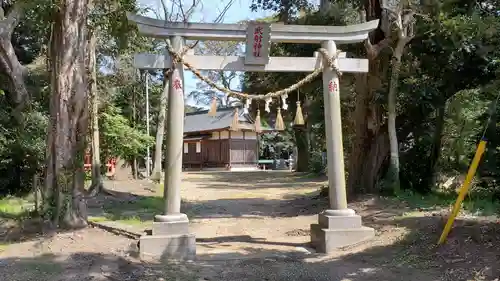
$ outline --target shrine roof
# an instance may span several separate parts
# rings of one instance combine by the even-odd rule
[[[190,113],[186,113],[184,121],[184,133],[190,133],[201,132],[214,131],[226,129],[230,129],[234,116],[236,107],[230,107],[226,108],[218,108],[215,116],[208,116],[208,110],[194,112]],[[239,117],[239,129],[246,130],[254,130],[254,121],[249,114],[245,114],[240,106],[238,111]]]

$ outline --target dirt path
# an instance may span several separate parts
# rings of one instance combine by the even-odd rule
[[[16,244],[12,244],[0,251],[0,280],[19,281],[110,281],[118,280],[123,281],[148,281],[173,280],[177,275],[185,280],[196,280],[189,274],[177,269],[176,265],[171,265],[167,267],[151,264],[144,264],[134,258],[136,241],[114,235],[98,229],[89,228],[73,232],[48,234],[39,237],[31,238]]]
[[[215,174],[199,173],[186,174],[184,179],[183,196],[188,203],[187,212],[192,214],[192,222],[191,229],[196,235],[199,242],[198,252],[200,256],[225,253],[229,255],[235,255],[246,254],[265,250],[296,251],[298,247],[303,248],[309,242],[309,225],[315,222],[319,206],[310,205],[309,195],[317,191],[325,183],[320,180],[306,179],[291,175],[289,172],[242,173],[219,173]]]
[[[259,281],[346,280],[356,281],[379,280],[498,280],[500,276],[500,225],[498,220],[475,219],[470,221],[458,221],[446,245],[438,248],[434,246],[445,219],[439,212],[420,212],[408,209],[404,203],[373,197],[361,198],[349,205],[364,217],[365,225],[376,228],[376,238],[364,244],[340,250],[329,256],[320,255],[308,248],[310,224],[316,222],[318,213],[327,207],[326,200],[318,196],[318,188],[326,183],[321,179],[306,178],[285,172],[236,173],[220,172],[216,173],[184,173],[182,186],[183,210],[191,218],[191,229],[197,236],[197,262],[184,264],[159,264],[143,263],[134,258],[136,241],[91,228],[79,231],[40,237],[25,237],[18,243],[0,249],[0,280],[71,280],[75,281],[92,280],[198,280],[230,281],[237,280]],[[121,198],[104,197],[91,203],[92,211],[98,211],[99,205],[113,200],[124,209],[139,198],[161,208],[161,198],[154,197],[156,187],[143,181],[118,181],[106,186],[122,193]],[[129,226],[140,230],[143,226]]]
[[[182,209],[191,217],[191,228],[197,238],[197,268],[206,279],[217,280],[363,280],[495,280],[500,274],[500,244],[491,241],[500,242],[500,225],[498,221],[476,220],[467,222],[458,221],[447,245],[436,249],[435,244],[445,219],[438,213],[414,211],[392,201],[374,197],[362,198],[349,205],[364,217],[364,224],[376,228],[377,237],[367,243],[339,251],[327,257],[316,254],[308,247],[309,237],[309,224],[317,222],[317,214],[328,206],[326,200],[318,197],[318,188],[326,184],[325,179],[310,179],[284,172],[256,172],[250,173],[221,172],[217,173],[183,173],[182,197],[186,201]],[[152,192],[143,188],[144,193]]]

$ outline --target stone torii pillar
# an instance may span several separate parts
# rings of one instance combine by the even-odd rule
[[[183,56],[183,60],[199,70],[247,71],[272,72],[311,72],[323,66],[323,80],[326,135],[327,141],[329,196],[330,207],[319,215],[319,223],[311,225],[311,242],[318,252],[328,253],[337,248],[361,242],[374,236],[374,229],[361,226],[361,217],[347,207],[342,140],[341,111],[339,92],[339,80],[336,72],[317,54],[311,57],[269,57],[270,42],[301,43],[320,43],[332,57],[337,55],[336,43],[343,44],[362,42],[368,38],[368,33],[378,27],[378,20],[350,26],[320,26],[286,25],[251,22],[246,25],[235,24],[185,23],[170,22],[129,14],[128,19],[137,24],[139,32],[145,36],[160,38],[170,38],[173,43],[174,50],[178,52],[184,39],[220,41],[247,41],[247,52],[245,56],[198,56],[188,52]],[[140,246],[141,256],[169,258],[193,258],[195,253],[195,235],[188,233],[188,220],[186,215],[180,213],[180,201],[184,107],[182,64],[177,66],[170,79],[170,89],[168,121],[167,158],[168,166],[165,175],[165,213],[155,217],[152,235],[141,237]],[[134,67],[142,69],[162,69],[171,68],[173,60],[170,55],[136,54],[134,58]],[[341,53],[333,62],[340,72],[363,73],[368,71],[368,60],[346,58],[345,53]],[[258,43],[263,45],[258,55],[251,51],[255,43],[253,33],[257,27],[262,33],[262,39]]]

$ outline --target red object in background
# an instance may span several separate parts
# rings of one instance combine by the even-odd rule
[[[87,151],[85,152],[84,161],[84,170],[87,171],[91,169],[91,156],[89,151]]]
[[[106,175],[109,176],[113,176],[115,172],[116,168],[116,157],[115,159],[114,157],[109,159],[106,165],[107,167],[107,171]]]
[[[116,170],[116,166],[117,160],[115,157],[113,157],[109,159],[106,164],[107,169],[106,176],[113,178]],[[84,169],[86,172],[91,170],[92,165],[91,161],[91,155],[89,150],[88,149],[85,153],[84,160]]]

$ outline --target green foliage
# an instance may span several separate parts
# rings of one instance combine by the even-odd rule
[[[11,108],[0,108],[0,196],[8,194],[23,195],[30,191],[32,182],[33,175],[38,172],[44,161],[46,127],[48,123],[48,119],[46,115],[36,110],[31,111],[24,114],[25,121],[25,125],[23,129],[12,125]],[[2,99],[0,96],[0,104],[2,104]],[[36,105],[31,106],[36,109]]]
[[[261,154],[260,157],[266,159],[273,159],[288,158],[289,154],[293,152],[293,143],[292,138],[290,132],[281,132],[279,133],[273,133],[263,134],[260,139],[259,144],[260,147],[259,150]]]
[[[53,5],[52,1],[48,0],[39,0],[35,1],[25,1],[24,16],[14,30],[11,41],[15,50],[15,52],[19,60],[23,64],[29,64],[38,57],[48,42],[50,35],[50,28],[51,16]]]
[[[394,195],[396,199],[403,202],[411,208],[425,211],[430,211],[450,208],[455,203],[457,196],[457,192],[446,191],[448,192],[440,191],[434,191],[425,195],[409,190],[405,190]],[[493,201],[489,198],[482,197],[477,195],[476,191],[473,190],[470,195],[466,197],[462,204],[463,212],[477,216],[481,215],[485,216],[498,215],[500,214],[500,201]]]
[[[416,36],[410,43],[403,57],[397,101],[397,128],[400,145],[401,181],[404,188],[425,193],[437,189],[441,180],[466,172],[488,118],[488,112],[498,92],[498,76],[500,36],[497,31],[500,26],[497,3],[480,2],[472,8],[467,1],[445,1],[430,7],[413,7],[413,9],[421,8],[428,16],[417,17]],[[310,123],[311,157],[310,170],[321,170],[317,156],[325,146],[321,83],[319,79],[301,89],[299,98]],[[500,198],[499,184],[500,134],[497,117],[500,111],[497,105],[487,132],[489,144],[479,171],[477,188],[483,188],[478,194],[484,194],[489,198],[495,197]],[[310,12],[289,17],[289,23],[319,25],[345,25],[357,22],[359,2],[336,1],[328,14]],[[377,111],[376,120],[381,123],[379,129],[366,132],[371,135],[385,130],[389,67],[391,48],[385,48],[379,56],[380,63],[377,74],[375,97],[369,101]],[[354,99],[356,95],[356,80],[349,75],[343,75],[341,81],[344,145],[348,164],[351,141],[355,136],[353,129]],[[258,74],[253,73],[244,75],[243,86],[246,91],[263,93],[284,88],[298,81],[304,74]],[[309,56],[320,46],[305,44],[272,44],[272,55],[285,56]],[[254,0],[250,8],[267,10],[282,13],[288,9],[302,9],[300,1]],[[345,45],[341,49],[358,57],[366,57],[363,45]],[[392,172],[383,168],[377,178],[386,179]],[[298,95],[289,95],[289,106],[293,107]],[[284,120],[293,120],[294,110],[289,110]],[[383,190],[385,181],[381,181],[378,186]],[[303,106],[306,100],[311,103],[308,108]],[[366,120],[370,120],[371,116],[365,116]]]
[[[406,55],[408,61],[401,85],[401,90],[399,110],[406,119],[400,129],[409,126],[405,139],[400,139],[403,145],[401,156],[401,169],[406,187],[425,192],[433,188],[437,174],[452,175],[466,171],[485,123],[484,114],[493,97],[490,93],[497,83],[498,53],[496,46],[500,45],[499,37],[491,32],[491,28],[500,24],[496,17],[479,17],[475,15],[459,15],[451,16],[445,13],[440,13],[435,21],[419,23],[418,29],[422,36],[412,42],[410,53]],[[438,112],[442,107],[446,108],[444,120],[440,121]],[[436,150],[437,145],[442,148]]]
[[[447,110],[448,115],[445,121],[445,126],[443,134],[445,137],[442,144],[443,154],[448,156],[447,159],[442,159],[441,169],[445,171],[462,171],[466,169],[470,163],[470,156],[475,153],[478,137],[482,132],[486,124],[483,115],[488,112],[488,104],[477,90],[463,91],[457,94],[448,102]]]
[[[104,153],[103,154],[109,157],[120,157],[126,159],[130,159],[139,156],[145,152],[147,145],[151,146],[154,142],[154,138],[147,135],[135,128],[131,127],[130,122],[122,115],[120,109],[112,106],[109,106],[106,111],[100,114],[100,130],[102,137],[101,149]]]
[[[289,0],[285,1],[281,0],[252,0],[250,7],[251,11],[256,11],[260,9],[264,10],[268,10],[276,12],[279,14],[292,14],[306,8],[310,8],[311,4],[306,0]]]
[[[326,167],[323,160],[323,153],[320,151],[313,151],[311,154],[310,160],[309,163],[309,168],[312,173],[318,174],[322,174],[326,172]]]
[[[103,1],[94,1],[93,6],[89,13],[89,25],[93,32],[96,32],[100,43],[98,48],[101,55],[115,56],[126,50],[129,45],[134,43],[132,42],[137,39],[137,35],[135,32],[135,27],[127,20],[126,13],[138,13],[142,11],[139,8],[136,0],[105,0]]]
[[[400,155],[403,188],[411,189],[413,194],[435,191],[442,180],[466,172],[498,92],[498,68],[500,60],[500,22],[497,3],[483,3],[470,7],[468,1],[446,1],[426,10],[429,19],[416,21],[417,35],[411,42],[404,55],[399,84],[397,111],[397,128],[401,148]],[[117,156],[127,159],[142,156],[147,146],[152,146],[153,139],[145,135],[145,116],[144,74],[132,67],[133,53],[164,49],[164,42],[139,36],[125,18],[125,12],[141,12],[135,0],[108,0],[95,2],[88,19],[91,30],[96,32],[98,37],[98,63],[103,72],[98,73],[99,102],[102,158]],[[27,86],[31,96],[30,105],[23,114],[27,125],[20,129],[11,118],[13,108],[8,89],[0,88],[0,130],[0,195],[24,193],[30,190],[32,175],[41,169],[44,162],[50,91],[44,52],[49,39],[53,8],[50,0],[29,1],[24,20],[15,28],[12,40],[16,54],[28,71]],[[320,172],[324,169],[321,154],[326,149],[322,84],[319,78],[288,96],[289,111],[281,111],[288,129],[284,132],[265,134],[261,141],[261,157],[272,158],[287,157],[295,143],[294,132],[290,125],[294,117],[296,100],[300,100],[304,112],[310,156],[310,171]],[[328,13],[313,12],[307,1],[253,0],[251,9],[261,9],[273,11],[277,14],[264,20],[271,21],[283,20],[288,12],[288,23],[311,25],[344,25],[357,23],[359,2],[336,1]],[[482,199],[500,197],[500,133],[498,123],[500,107],[497,103],[486,133],[489,144],[478,173],[475,196]],[[296,83],[305,74],[293,73],[248,73],[242,76],[242,89],[248,92],[263,93],[284,88]],[[341,94],[344,142],[345,151],[350,151],[354,132],[353,115],[359,77],[347,74],[341,78]],[[385,130],[388,65],[391,54],[390,48],[385,48],[380,55],[380,68],[376,78],[380,82],[370,103],[377,109],[377,120],[380,126],[369,134],[376,134]],[[272,44],[272,56],[311,56],[320,46],[315,44]],[[163,76],[160,72],[151,72],[153,77],[150,89],[151,116],[157,116]],[[227,43],[200,45],[202,50],[223,55],[241,53],[239,45]],[[365,48],[361,43],[342,46],[342,50],[356,57],[366,57]],[[271,113],[265,112],[261,103],[262,122],[273,126],[278,103],[272,104]],[[194,97],[207,104],[215,93],[201,87]],[[229,78],[240,78],[234,73],[225,77],[213,72],[213,78],[222,84]],[[151,136],[155,134],[156,118],[151,118]],[[387,175],[387,169],[381,169],[379,179]],[[346,164],[350,156],[346,152]]]

